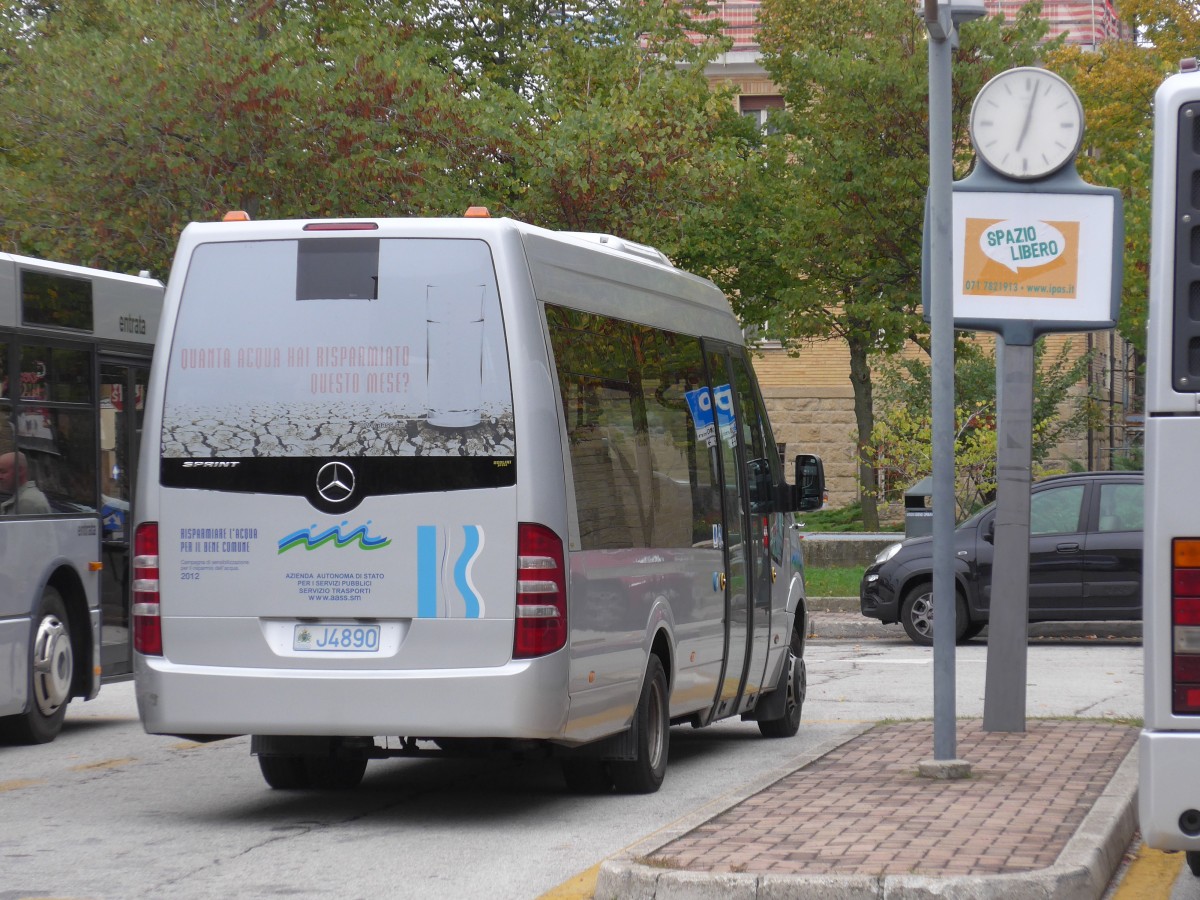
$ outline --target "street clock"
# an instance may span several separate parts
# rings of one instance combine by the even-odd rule
[[[1032,67],[1019,67],[1000,73],[986,83],[977,96],[972,107],[969,129],[971,140],[979,156],[995,171],[1009,178],[1025,181],[1040,179],[1056,172],[1074,159],[1081,145],[1083,133],[1083,110],[1077,95],[1065,80],[1048,70]]]

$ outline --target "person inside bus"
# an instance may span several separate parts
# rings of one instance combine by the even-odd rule
[[[26,457],[23,453],[18,451],[0,454],[0,492],[11,495],[0,504],[0,515],[32,514],[47,513],[51,511],[47,498],[34,481],[28,479],[28,465]]]

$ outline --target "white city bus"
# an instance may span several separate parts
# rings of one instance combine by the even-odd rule
[[[160,281],[0,253],[0,672],[0,739],[23,742],[46,742],[58,735],[71,697],[94,698],[102,682],[132,677],[128,557],[130,518],[139,448],[142,406],[164,289]]]
[[[135,659],[139,711],[147,731],[199,738],[249,733],[265,780],[274,788],[353,787],[370,759],[394,754],[499,749],[558,757],[569,785],[578,790],[654,791],[664,778],[670,723],[704,724],[733,715],[755,720],[766,736],[791,736],[798,728],[805,686],[806,605],[793,510],[820,506],[824,480],[816,457],[796,457],[802,490],[788,485],[736,320],[714,284],[676,269],[656,250],[608,236],[558,233],[477,214],[460,219],[234,222],[189,225],[181,238],[169,284],[147,411],[135,539]]]
[[[1153,848],[1186,851],[1191,870],[1200,876],[1200,482],[1195,473],[1200,450],[1200,73],[1193,71],[1168,77],[1156,93],[1151,270],[1150,274],[1146,406],[1144,603],[1145,715],[1139,746],[1139,817],[1144,840]]]

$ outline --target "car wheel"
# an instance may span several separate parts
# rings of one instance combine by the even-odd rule
[[[669,746],[669,707],[666,677],[660,659],[651,653],[638,705],[635,712],[637,759],[612,762],[609,766],[615,787],[619,793],[654,793],[659,789],[665,776]]]
[[[54,740],[61,730],[70,698],[74,675],[74,661],[69,622],[64,602],[56,588],[48,586],[44,589],[31,633],[29,680],[29,708],[25,713],[0,719],[0,732],[11,741],[30,744],[46,743]]]
[[[785,690],[787,694],[783,715],[776,719],[758,721],[758,727],[762,735],[771,738],[783,738],[796,736],[799,728],[806,691],[806,665],[803,656],[803,639],[798,629],[794,629],[792,635],[780,680],[776,690]]]
[[[901,607],[901,622],[906,632],[914,643],[924,646],[931,646],[933,642],[933,628],[934,606],[932,599],[932,584],[922,583],[914,586],[906,594]],[[961,643],[965,638],[967,629],[971,626],[964,598],[956,592],[956,643]]]

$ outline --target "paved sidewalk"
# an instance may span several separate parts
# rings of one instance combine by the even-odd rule
[[[601,869],[594,898],[781,900],[788,898],[906,898],[1042,898],[1100,898],[1135,830],[1136,727],[1080,720],[1031,720],[1024,734],[985,733],[979,720],[959,720],[957,754],[972,765],[972,777],[950,782],[919,777],[917,765],[932,756],[932,722],[907,722],[870,727],[842,743],[823,747],[799,768],[774,773],[727,802],[724,809],[709,809],[632,849],[626,858],[607,861]]]

